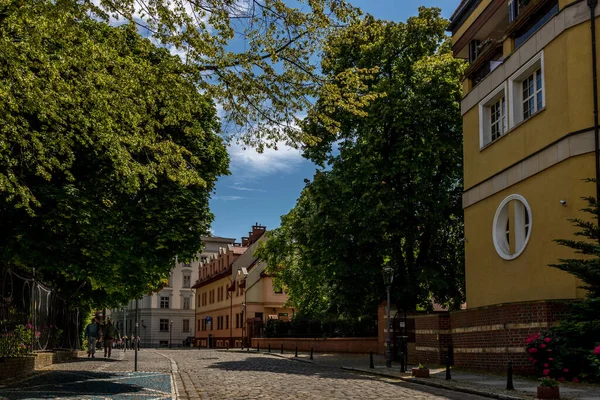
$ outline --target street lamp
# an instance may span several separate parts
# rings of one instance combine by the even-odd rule
[[[383,279],[386,286],[387,296],[387,305],[386,309],[387,317],[387,325],[386,348],[386,367],[391,368],[391,346],[390,333],[391,329],[390,310],[390,291],[394,276],[394,272],[392,268],[388,265],[383,268]]]
[[[172,346],[172,332],[173,320],[170,321],[169,338],[169,347],[171,350]]]

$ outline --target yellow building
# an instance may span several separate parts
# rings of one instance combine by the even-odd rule
[[[290,319],[294,310],[282,307],[287,300],[287,295],[273,286],[272,278],[264,273],[266,265],[255,257],[254,253],[259,243],[264,240],[265,226],[254,225],[248,237],[242,238],[242,243],[220,249],[219,254],[210,257],[199,266],[199,279],[193,287],[196,291],[196,345],[204,347],[242,347],[254,337],[262,337],[264,324],[269,319]]]
[[[454,55],[470,61],[463,84],[464,96],[462,103],[464,142],[464,189],[463,201],[466,243],[466,293],[468,308],[511,302],[580,298],[584,295],[575,277],[547,265],[574,254],[571,249],[559,246],[552,240],[570,237],[574,230],[568,219],[580,216],[585,203],[580,197],[592,195],[596,187],[582,180],[595,177],[590,9],[585,1],[561,0],[464,0],[453,16],[451,26]]]
[[[464,141],[464,186],[463,203],[465,227],[466,287],[467,309],[446,314],[430,315],[416,319],[416,359],[443,361],[451,343],[456,366],[504,371],[509,360],[513,361],[517,370],[527,370],[530,366],[523,348],[528,335],[545,329],[557,322],[570,301],[582,298],[584,294],[574,276],[547,265],[574,256],[573,250],[556,244],[554,239],[571,238],[575,229],[567,219],[584,216],[580,210],[588,204],[581,197],[594,195],[596,186],[583,180],[595,177],[594,103],[591,24],[597,22],[600,8],[587,1],[563,0],[463,0],[450,21],[454,56],[470,61],[463,81],[464,95],[461,104]]]

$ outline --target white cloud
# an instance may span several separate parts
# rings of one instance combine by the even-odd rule
[[[214,200],[231,201],[235,201],[245,199],[245,197],[239,196],[230,196],[232,195],[226,196],[222,196],[216,195],[211,197]]]
[[[234,186],[230,186],[229,188],[240,191],[263,192],[267,192],[267,190],[255,188],[239,186],[240,185],[236,183]]]
[[[246,148],[242,145],[233,143],[228,148],[231,161],[230,167],[233,177],[240,178],[244,183],[245,181],[281,173],[290,173],[300,166],[302,163],[307,162],[301,155],[301,151],[280,143],[277,150],[270,148],[266,148],[263,153],[259,153],[253,148]],[[237,190],[251,189],[236,182],[236,186],[243,187]]]

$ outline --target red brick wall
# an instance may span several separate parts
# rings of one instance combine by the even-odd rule
[[[451,344],[450,315],[446,312],[412,316],[415,320],[415,355],[410,359],[417,363],[432,365],[439,365],[445,363],[449,344]]]
[[[452,340],[454,349],[454,361],[457,366],[487,370],[502,371],[506,370],[509,360],[513,361],[515,372],[532,372],[524,350],[526,338],[531,334],[543,331],[556,324],[560,317],[569,307],[569,301],[538,301],[530,302],[503,304],[457,311],[451,313]]]
[[[336,353],[369,353],[369,351],[376,351],[378,344],[378,338],[371,337],[365,338],[274,338],[252,338],[252,347],[256,347],[259,343],[261,349],[267,349],[270,342],[272,351],[279,351],[282,343],[284,346],[284,350],[290,351],[294,351],[297,344],[299,352],[309,352],[312,345],[314,351],[325,353],[329,352]]]

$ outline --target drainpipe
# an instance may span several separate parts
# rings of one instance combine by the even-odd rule
[[[586,0],[590,10],[591,32],[592,37],[591,44],[592,57],[593,89],[593,99],[594,127],[595,149],[595,167],[596,189],[596,199],[597,203],[600,203],[600,140],[599,133],[598,110],[598,97],[597,74],[596,38],[595,9],[598,3],[598,0]],[[598,224],[600,227],[600,212],[597,216],[598,220]]]

